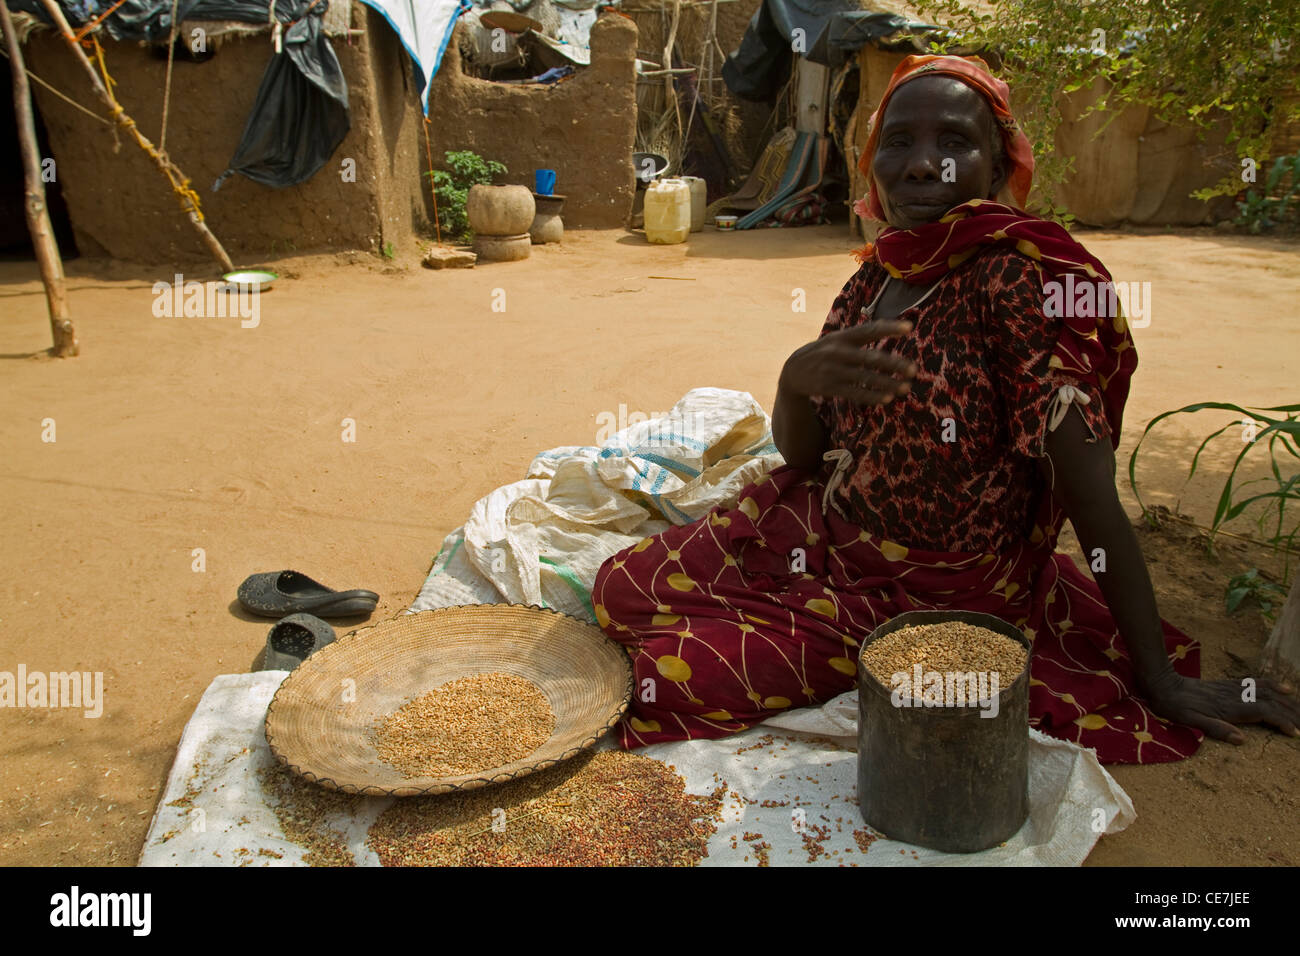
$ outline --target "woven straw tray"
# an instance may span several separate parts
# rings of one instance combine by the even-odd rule
[[[633,684],[631,663],[626,651],[591,624],[551,610],[521,605],[470,605],[406,614],[350,633],[312,655],[288,676],[275,694],[266,715],[266,735],[272,754],[295,774],[331,790],[370,795],[413,796],[466,790],[514,779],[555,764],[594,745],[613,728],[629,706]],[[379,758],[368,734],[375,722],[410,700],[455,679],[493,671],[532,680],[545,694],[558,720],[550,738],[532,754],[502,766],[464,776],[407,778]]]

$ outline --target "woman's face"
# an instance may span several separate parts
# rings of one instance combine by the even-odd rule
[[[1005,163],[993,113],[982,95],[953,77],[935,76],[912,80],[895,90],[883,118],[872,168],[880,203],[890,225],[906,230],[939,219],[951,208],[974,198],[993,198],[1006,180]]]

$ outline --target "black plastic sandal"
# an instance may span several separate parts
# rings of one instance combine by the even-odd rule
[[[238,588],[238,599],[242,606],[252,613],[268,617],[284,617],[292,614],[307,613],[322,617],[344,617],[370,614],[375,610],[379,597],[377,593],[362,589],[334,591],[295,570],[252,574]]]
[[[314,652],[336,640],[334,629],[326,622],[309,614],[295,614],[285,618],[273,626],[268,636],[263,670],[284,670],[291,671]]]

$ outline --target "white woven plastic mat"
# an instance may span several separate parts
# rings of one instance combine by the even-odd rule
[[[673,765],[691,793],[709,794],[726,782],[723,816],[702,865],[757,865],[764,855],[772,865],[946,866],[993,865],[1080,865],[1102,834],[1123,831],[1136,817],[1131,800],[1089,751],[1029,730],[1030,818],[1007,844],[976,854],[951,855],[878,838],[862,853],[853,831],[866,832],[856,804],[856,696],[850,692],[820,708],[794,711],[729,739],[656,745],[636,752]],[[258,772],[275,764],[265,740],[264,719],[267,708],[286,671],[219,675],[206,690],[184,732],[173,767],[142,850],[141,866],[304,865],[305,849],[286,839]],[[378,858],[365,845],[368,828],[394,798],[364,798],[358,811],[328,821],[342,835],[357,865],[378,865]]]

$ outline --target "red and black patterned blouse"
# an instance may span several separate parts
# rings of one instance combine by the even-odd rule
[[[1049,365],[1061,322],[1043,315],[1043,282],[1030,259],[1015,252],[994,247],[950,271],[922,304],[901,314],[914,324],[908,335],[883,340],[876,345],[914,362],[919,368],[909,393],[883,406],[863,406],[838,397],[812,399],[829,437],[828,449],[849,449],[853,460],[830,496],[841,513],[870,533],[910,547],[947,552],[997,552],[1030,533],[1040,497],[1047,490],[1035,460],[1044,456],[1049,403],[1063,385],[1072,385],[1088,396],[1088,404],[1077,404],[1094,439],[1110,438],[1102,397],[1096,387]],[[859,311],[873,300],[887,274],[880,265],[868,260],[835,298],[822,335],[868,321]],[[834,467],[828,463],[822,476],[826,480]]]

